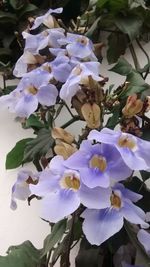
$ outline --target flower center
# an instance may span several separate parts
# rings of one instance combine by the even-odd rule
[[[87,37],[86,39],[83,35],[83,37],[77,39],[77,43],[78,42],[83,45],[85,45],[83,46],[87,45],[88,39],[87,41]]]
[[[121,147],[128,148],[132,150],[136,147],[136,145],[135,141],[127,136],[123,136],[121,137],[120,137],[118,141],[118,145]]]
[[[33,94],[31,95],[36,95],[38,91],[38,89],[33,86],[29,86],[31,87],[27,87],[29,88],[27,89],[29,93]]]
[[[115,208],[121,208],[121,201],[120,197],[116,195],[113,193],[112,194],[110,198],[111,203],[111,207],[112,206]]]
[[[82,70],[80,67],[81,66],[78,66],[74,68],[73,73],[73,74],[77,76],[81,74]]]
[[[90,163],[90,167],[93,168],[99,169],[101,172],[104,172],[107,166],[107,163],[105,158],[101,156],[95,155],[91,158]]]
[[[75,175],[67,175],[61,179],[60,183],[62,188],[69,189],[74,189],[72,190],[77,191],[80,187],[80,182],[79,178],[74,176]]]
[[[27,184],[31,184],[36,185],[38,182],[38,178],[37,180],[33,180],[31,176],[30,175],[26,181]]]

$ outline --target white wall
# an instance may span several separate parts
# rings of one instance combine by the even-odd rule
[[[29,130],[25,130],[21,128],[20,124],[14,121],[14,115],[9,113],[6,109],[0,108],[0,123],[1,127],[0,132],[0,214],[0,255],[4,255],[4,254],[9,246],[12,245],[18,244],[26,240],[31,240],[36,247],[41,248],[43,240],[49,232],[49,228],[47,224],[40,219],[38,213],[38,202],[34,200],[29,208],[26,202],[18,202],[18,208],[16,211],[12,211],[9,206],[10,204],[11,188],[16,178],[16,174],[18,170],[8,171],[5,170],[5,162],[6,154],[10,151],[17,141],[23,138],[31,137],[33,131]],[[107,71],[111,67],[107,65],[106,61],[105,59],[101,67],[101,74],[109,77],[109,84],[114,84],[118,85],[124,81],[124,77]],[[142,68],[145,62],[145,57],[141,51],[137,50],[140,63]],[[70,128],[70,130],[78,135],[79,124],[77,123]],[[126,59],[131,61],[130,53],[128,52],[126,56]],[[150,46],[146,45],[144,46],[149,53]],[[62,118],[66,117],[65,111],[63,111]],[[147,80],[147,82],[150,82],[150,76]],[[70,265],[73,267],[74,264]]]

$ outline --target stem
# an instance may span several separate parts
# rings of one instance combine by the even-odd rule
[[[67,122],[60,127],[64,129],[66,128],[73,123],[79,120],[80,120],[80,116],[75,116]]]
[[[71,111],[66,103],[64,101],[64,104],[66,108],[72,117],[74,118],[75,116]]]
[[[67,246],[65,253],[62,255],[60,265],[62,267],[70,267],[70,253],[71,247],[73,240],[74,225],[75,221],[76,213],[73,213],[72,217],[70,230],[68,239]]]
[[[140,65],[137,57],[135,51],[134,47],[132,43],[130,43],[129,48],[133,59],[136,70],[140,69]]]
[[[148,54],[143,47],[138,39],[136,39],[136,41],[138,45],[145,55],[147,59],[148,63],[149,65],[150,63],[150,58]],[[149,70],[150,68],[148,68],[143,78],[146,79],[147,75],[149,74]]]

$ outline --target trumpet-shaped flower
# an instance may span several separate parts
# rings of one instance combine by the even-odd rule
[[[64,37],[64,29],[60,28],[55,28],[57,29],[49,29],[45,30],[42,32],[36,35],[35,35],[25,32],[22,33],[23,37],[25,40],[25,51],[27,50],[32,53],[35,54],[39,53],[39,51],[47,47],[47,46],[50,47],[58,48],[60,47],[60,43],[59,45],[58,40]]]
[[[131,223],[135,224],[139,224],[143,227],[148,228],[149,226],[145,221],[145,213],[138,207],[132,203],[134,198],[134,202],[138,201],[142,196],[131,191],[125,189],[123,185],[118,184],[112,189],[112,193],[110,198],[111,206],[105,209],[87,209],[80,215],[84,218],[83,227],[83,231],[86,236],[87,240],[92,244],[99,245],[101,244],[116,233],[120,231],[123,226],[124,220],[125,219]]]
[[[31,66],[31,69],[34,69],[38,66],[36,65],[43,64],[45,61],[45,57],[40,55],[34,55],[30,52],[26,50],[23,54],[18,60],[16,63],[15,67],[13,71],[13,75],[17,77],[23,77],[23,75],[27,73],[30,69]]]
[[[72,70],[72,66],[70,64],[70,59],[66,56],[57,56],[53,61],[49,62],[46,63],[41,66],[44,70],[48,70],[52,75],[55,80],[63,83],[66,82],[67,79],[70,74],[71,70]]]
[[[16,183],[13,185],[12,189],[11,206],[11,207],[14,211],[17,207],[16,199],[21,200],[26,200],[31,194],[31,192],[29,188],[29,184],[36,184],[38,180],[39,179],[35,176],[33,174],[31,171],[23,170],[21,170],[18,174]]]
[[[24,117],[28,117],[37,109],[38,105],[38,103],[43,104],[41,105],[51,106],[55,104],[58,93],[57,89],[56,88],[53,84],[49,84],[49,81],[52,75],[47,72],[39,69],[36,69],[31,72],[26,74],[22,79],[15,90],[8,95],[0,97],[0,103],[3,103],[9,108],[11,112],[16,112],[17,116]]]
[[[121,155],[125,163],[133,170],[145,170],[150,168],[150,159],[149,155],[150,147],[150,142],[143,140],[128,133],[124,133],[120,131],[116,131],[109,129],[105,128],[100,131],[100,132],[96,130],[92,130],[89,135],[88,138],[90,140],[95,140],[98,142],[114,145]]]
[[[69,215],[75,211],[79,207],[80,203],[84,204],[87,207],[93,208],[99,205],[101,208],[110,206],[110,189],[105,189],[97,188],[90,191],[87,187],[83,185],[81,181],[79,172],[64,167],[64,160],[62,156],[55,156],[51,161],[49,167],[40,174],[39,181],[37,185],[31,185],[30,189],[32,193],[42,197],[41,204],[42,208],[41,209],[41,217],[45,219],[52,222],[56,222]],[[97,195],[100,195],[98,200]]]
[[[59,40],[59,43],[62,45],[66,45],[66,49],[69,55],[72,56],[82,59],[86,59],[90,60],[97,61],[97,59],[93,52],[94,48],[93,44],[90,39],[84,36],[76,34],[68,33],[67,34],[66,38],[63,38]]]
[[[63,9],[62,8],[59,8],[55,9],[49,9],[47,13],[44,15],[40,16],[36,18],[32,27],[31,26],[31,30],[33,30],[37,28],[42,24],[44,24],[46,26],[50,28],[54,28],[55,26],[55,22],[54,17],[50,14],[58,14],[62,13]]]
[[[60,97],[67,102],[67,101],[70,102],[73,96],[80,90],[81,90],[81,85],[83,84],[88,86],[89,80],[89,76],[90,76],[96,81],[100,81],[104,79],[99,76],[100,72],[100,63],[96,62],[87,62],[83,63],[79,63],[71,72],[66,82],[62,87],[60,93]]]
[[[111,178],[116,180],[119,181],[125,179],[131,175],[132,171],[123,161],[118,152],[113,146],[104,144],[98,144],[92,145],[91,142],[86,140],[87,141],[83,141],[81,145],[79,150],[69,157],[64,164],[69,168],[77,170],[80,172],[82,182],[87,186],[87,187],[92,188],[99,186],[105,188],[109,187]]]
[[[147,253],[148,254],[150,255],[150,233],[149,233],[146,231],[142,229],[140,229],[137,235],[137,237],[139,241],[143,246],[145,250]]]

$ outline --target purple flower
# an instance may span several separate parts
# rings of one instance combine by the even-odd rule
[[[132,170],[128,168],[128,167],[123,161],[118,152],[113,146],[104,144],[98,144],[92,145],[91,142],[86,140],[87,141],[83,141],[81,145],[79,150],[72,155],[66,160],[64,164],[69,168],[71,168],[79,171],[81,176],[81,179],[84,184],[90,188],[93,188],[99,186],[105,188],[109,187],[111,178],[116,180],[119,181],[124,179],[130,176],[132,172]]]
[[[55,104],[58,93],[57,89],[56,88],[53,84],[49,84],[49,81],[52,75],[47,72],[39,69],[36,69],[31,72],[26,74],[22,79],[15,90],[8,95],[0,97],[0,102],[5,104],[9,109],[10,107],[10,111],[14,112],[18,115],[16,116],[25,117],[29,117],[37,108],[39,103],[42,105],[51,106]]]
[[[18,174],[16,183],[13,185],[12,190],[11,205],[11,209],[15,210],[17,208],[17,204],[15,199],[24,200],[26,200],[31,194],[31,192],[29,188],[29,184],[36,184],[38,178],[35,176],[34,176],[32,172],[25,170],[20,170]]]
[[[97,59],[93,52],[94,48],[94,47],[90,39],[82,35],[75,34],[69,33],[67,33],[67,37],[65,38],[60,39],[59,42],[62,45],[66,45],[66,49],[69,55],[72,56],[82,59],[86,59],[90,60],[97,61]]]
[[[51,73],[52,76],[55,80],[63,83],[66,82],[67,79],[72,69],[69,58],[66,56],[58,56],[51,62],[44,63],[41,67],[42,69],[47,70]]]
[[[55,13],[58,14],[62,13],[63,9],[64,8],[59,8],[55,9],[49,9],[47,13],[45,15],[37,17],[34,22],[33,27],[32,25],[31,30],[33,30],[37,28],[42,24],[43,24],[48,27],[50,28],[54,28],[55,24],[54,18],[51,14]]]
[[[36,64],[40,64],[39,63],[40,60],[43,64],[44,60],[45,62],[44,57],[43,57],[39,55],[34,55],[30,52],[26,50],[23,54],[18,60],[16,63],[15,67],[13,71],[13,75],[17,77],[23,77],[28,71],[28,67],[31,65],[36,67]]]
[[[81,85],[87,85],[88,87],[89,81],[89,76],[91,76],[95,81],[99,81],[103,80],[100,76],[99,78],[100,70],[100,63],[96,62],[86,62],[84,63],[80,63],[73,69],[68,78],[66,82],[62,87],[60,93],[60,97],[67,102],[70,102],[73,96],[80,90],[81,90]]]
[[[125,163],[133,170],[145,170],[150,168],[150,159],[149,155],[150,147],[150,142],[141,139],[130,134],[121,132],[122,131],[117,131],[111,130],[107,128],[103,128],[99,133],[97,130],[92,130],[89,135],[88,138],[90,140],[95,140],[98,142],[114,145],[117,149],[121,155]]]
[[[45,30],[42,32],[36,35],[35,35],[25,32],[22,33],[23,37],[25,40],[25,51],[27,50],[32,53],[35,54],[39,53],[39,51],[47,47],[47,46],[50,47],[58,48],[60,47],[60,43],[59,45],[58,40],[64,37],[64,29],[60,28],[56,28],[58,29],[51,29]]]
[[[84,206],[92,208],[99,206],[102,208],[110,206],[110,189],[106,189],[96,188],[92,190],[83,185],[81,181],[79,172],[64,167],[64,160],[62,156],[57,156],[52,159],[48,168],[42,172],[41,172],[38,184],[36,185],[31,185],[30,188],[32,193],[42,197],[41,204],[41,217],[47,220],[52,222],[56,222],[69,215],[75,211],[79,206],[81,202]]]
[[[124,188],[124,186],[118,183],[112,190],[112,194],[110,198],[111,202],[111,207],[104,209],[86,209],[81,216],[84,218],[83,227],[83,231],[86,236],[87,240],[92,244],[99,245],[101,244],[116,233],[120,231],[123,226],[124,218],[130,222],[135,224],[139,224],[143,227],[148,228],[149,226],[145,221],[145,213],[139,207],[135,206],[132,202],[138,201],[142,196]]]
[[[137,235],[137,237],[139,241],[143,246],[145,250],[147,253],[148,254],[150,254],[150,233],[149,233],[146,231],[142,229],[140,230],[139,231]]]

